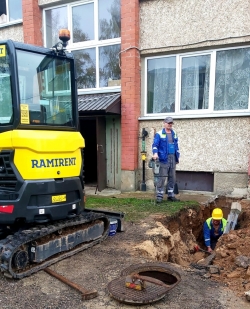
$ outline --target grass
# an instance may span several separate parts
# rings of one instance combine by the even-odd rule
[[[125,215],[125,220],[135,222],[145,218],[151,214],[160,214],[168,216],[178,213],[181,209],[186,208],[193,208],[199,206],[198,202],[193,201],[179,202],[170,202],[164,201],[160,204],[156,204],[153,199],[129,198],[122,198],[100,197],[96,197],[88,196],[86,202],[86,208],[95,209],[102,209],[108,211],[112,211],[123,212]]]

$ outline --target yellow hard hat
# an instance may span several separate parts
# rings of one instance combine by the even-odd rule
[[[215,220],[221,220],[223,217],[223,213],[221,209],[219,208],[215,208],[212,213],[212,218]]]

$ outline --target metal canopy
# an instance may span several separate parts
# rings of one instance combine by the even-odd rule
[[[94,115],[115,114],[121,114],[121,94],[119,93],[103,93],[99,94],[93,94],[79,95],[78,98],[78,110],[81,114],[85,115]]]

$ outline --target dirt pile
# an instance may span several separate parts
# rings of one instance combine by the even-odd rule
[[[228,234],[223,235],[219,240],[215,249],[216,255],[213,264],[220,267],[220,275],[214,278],[217,280],[220,280],[227,284],[227,285],[239,295],[243,295],[245,291],[250,291],[250,201],[241,201],[242,211],[239,217],[237,230],[232,231]]]
[[[201,248],[206,249],[204,245],[202,228],[205,220],[211,216],[212,210],[216,207],[222,208],[226,219],[231,209],[231,205],[235,200],[223,197],[220,197],[206,204],[202,204],[198,207],[190,208],[181,210],[176,216],[169,218],[156,218],[156,227],[151,229],[146,232],[146,236],[148,239],[136,246],[135,250],[141,255],[155,260],[175,263],[187,267],[195,263],[199,263],[208,256],[205,252],[195,252],[194,247],[198,244]],[[242,210],[239,216],[237,225],[235,230],[231,230],[228,234],[224,234],[219,240],[215,249],[216,254],[212,264],[217,267],[219,273],[210,273],[208,270],[208,276],[215,280],[223,283],[235,292],[239,296],[243,296],[245,292],[250,290],[250,201],[247,200],[237,201],[241,204]]]

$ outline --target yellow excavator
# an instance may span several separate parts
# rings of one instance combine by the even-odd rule
[[[109,231],[109,220],[108,216],[97,211],[90,211],[85,209],[84,182],[83,176],[84,164],[83,156],[84,140],[78,130],[78,116],[77,93],[74,60],[73,55],[66,50],[67,43],[70,38],[68,30],[63,30],[59,36],[60,40],[52,49],[39,47],[9,40],[0,41],[0,269],[6,276],[20,279],[47,267],[52,264],[104,240]]]

